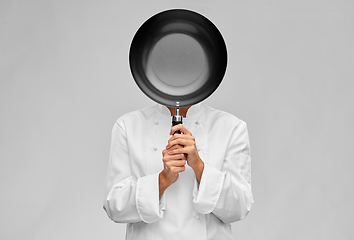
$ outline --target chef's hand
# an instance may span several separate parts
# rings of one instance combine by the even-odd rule
[[[181,124],[172,127],[171,130],[170,135],[173,135],[169,140],[165,150],[168,150],[168,154],[173,156],[174,155],[180,156],[180,154],[184,154],[186,157],[187,163],[194,171],[198,182],[200,182],[203,170],[204,170],[204,163],[199,156],[196,145],[194,136]],[[174,132],[179,130],[183,134],[173,134]],[[175,147],[182,145],[184,147]]]
[[[179,145],[175,145],[168,150],[166,149],[162,151],[163,156],[164,168],[160,173],[159,176],[159,188],[160,196],[165,190],[165,189],[175,182],[176,182],[179,176],[179,173],[185,171],[186,158],[184,154],[183,153],[179,154],[170,154],[168,153],[169,151],[184,147]]]

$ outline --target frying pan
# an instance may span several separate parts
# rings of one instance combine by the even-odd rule
[[[171,107],[184,107],[193,105],[205,99],[213,93],[220,84],[225,74],[227,63],[227,50],[223,37],[217,28],[212,22],[202,15],[193,11],[182,9],[173,9],[158,13],[144,22],[135,34],[130,47],[129,58],[130,68],[134,79],[139,88],[151,99],[163,105]]]

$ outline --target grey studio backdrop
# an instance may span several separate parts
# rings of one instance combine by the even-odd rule
[[[0,230],[0,239],[54,240],[81,239],[125,239],[125,225],[111,222],[102,209],[103,192],[109,153],[111,130],[116,119],[124,113],[155,104],[138,89],[131,76],[128,61],[130,42],[138,27],[148,18],[158,12],[172,8],[186,8],[198,11],[213,21],[224,36],[229,54],[228,68],[224,80],[218,89],[206,102],[211,106],[231,113],[246,121],[249,129],[252,151],[252,181],[255,203],[247,218],[232,225],[235,239],[263,240],[292,239],[354,239],[354,200],[354,109],[353,105],[354,27],[354,1],[327,0],[183,1],[47,1],[34,0],[28,1],[0,0]]]

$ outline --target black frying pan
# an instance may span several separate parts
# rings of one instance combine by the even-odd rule
[[[129,58],[131,71],[136,83],[143,92],[153,100],[163,105],[175,108],[178,101],[180,107],[184,107],[193,105],[205,99],[215,91],[223,79],[226,70],[227,62],[227,50],[223,37],[214,24],[204,16],[189,10],[175,9],[161,12],[151,17],[139,28],[134,37],[131,44]]]

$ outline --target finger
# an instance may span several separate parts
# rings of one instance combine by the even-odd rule
[[[168,151],[168,154],[171,156],[175,155],[186,154],[188,155],[196,152],[197,151],[195,145],[190,145],[190,146],[182,148],[171,150]]]
[[[196,143],[192,140],[188,139],[183,139],[180,138],[176,139],[168,143],[168,146],[167,144],[166,149],[170,151],[171,150],[177,149],[181,148],[175,147],[174,149],[170,148],[177,145],[183,145],[184,147],[186,146],[193,145]]]
[[[163,156],[168,155],[168,151],[180,148],[181,148],[185,147],[181,145],[170,145],[168,149],[164,149],[162,152],[162,154]]]
[[[176,134],[172,136],[168,141],[170,141],[181,138],[182,139],[194,139],[194,138],[190,133],[189,135],[183,134]]]
[[[182,146],[189,145],[194,145],[195,143],[195,138],[191,135],[186,135],[176,134],[168,140],[168,145],[167,143],[166,149],[170,150],[174,145],[184,145]],[[178,135],[180,136],[175,136]]]
[[[168,151],[170,150],[165,150],[163,153],[162,160],[165,162],[173,160],[176,160],[185,159],[186,156],[185,155],[181,153],[182,154],[169,154]],[[179,148],[174,149],[176,150]]]
[[[174,167],[170,168],[170,172],[175,173],[180,173],[185,171],[186,167],[184,166],[180,167]]]
[[[174,161],[186,160],[186,156],[183,154],[172,154],[174,155],[170,154],[172,155],[166,155],[162,158],[163,162],[166,162],[164,163]]]
[[[169,169],[173,167],[181,167],[186,165],[186,160],[174,160],[166,162],[165,163],[165,164]]]
[[[183,146],[181,145],[173,145],[168,148],[170,149],[165,149],[162,151],[162,155],[164,156],[168,155],[168,153],[169,151],[181,148],[183,148]]]
[[[179,125],[172,126],[171,129],[170,135],[172,135],[177,131],[179,130],[180,131],[184,134],[187,135],[191,135],[191,133],[181,124],[177,124]]]
[[[170,150],[179,149],[177,148],[181,148],[184,146],[180,145],[173,145],[168,149]],[[167,149],[166,148],[166,150],[167,150]]]
[[[182,172],[186,169],[185,164],[180,166],[171,165],[170,167],[168,164],[167,164],[164,165],[167,167],[168,171],[170,171],[172,173],[178,173]]]

